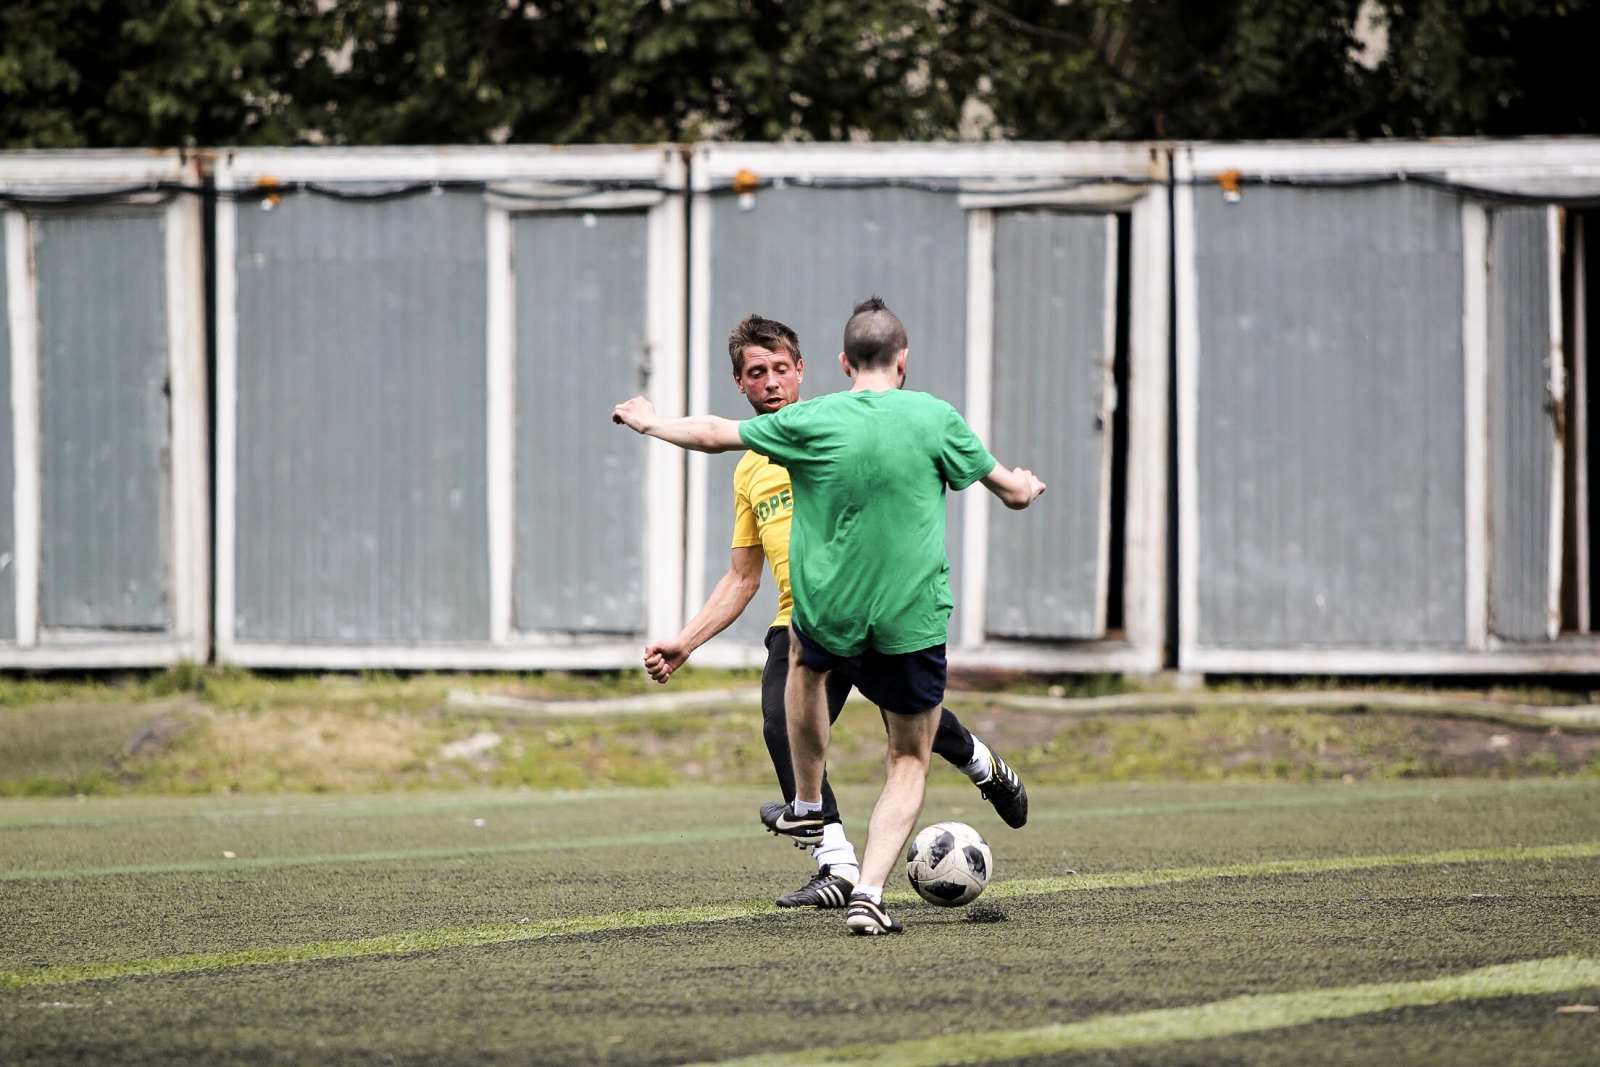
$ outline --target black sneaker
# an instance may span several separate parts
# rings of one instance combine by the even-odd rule
[[[803,816],[795,815],[790,805],[774,801],[762,804],[760,811],[761,820],[768,830],[777,835],[789,838],[798,847],[809,847],[822,842],[824,821],[820,812]]]
[[[806,907],[829,908],[844,908],[848,901],[855,884],[840,876],[832,874],[829,865],[823,864],[815,876],[803,887],[779,896],[776,900],[777,905],[783,908]]]
[[[846,916],[846,924],[852,933],[860,935],[874,935],[898,933],[903,932],[904,928],[902,924],[890,917],[881,904],[864,895],[853,895],[850,899]]]
[[[1012,768],[992,749],[989,749],[993,767],[990,778],[976,785],[980,793],[994,808],[1005,823],[1012,828],[1020,828],[1026,823],[1028,816],[1028,799],[1025,787]]]

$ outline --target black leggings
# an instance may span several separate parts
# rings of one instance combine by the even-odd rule
[[[763,671],[762,690],[763,734],[785,801],[795,800],[795,786],[785,707],[785,695],[791,638],[787,627],[771,627],[764,640],[769,654]],[[960,770],[971,761],[975,751],[972,735],[948,708],[942,708],[940,722],[933,744],[933,751]],[[830,725],[838,718],[852,687],[846,678],[836,671],[826,676],[825,687]],[[836,823],[841,821],[833,792],[825,774],[822,785],[823,814],[825,822]]]

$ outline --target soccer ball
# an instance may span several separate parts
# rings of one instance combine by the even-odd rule
[[[913,840],[906,856],[906,872],[911,885],[922,898],[935,905],[950,907],[965,905],[976,899],[988,884],[993,868],[992,851],[977,830],[962,822],[940,822],[924,828]]]

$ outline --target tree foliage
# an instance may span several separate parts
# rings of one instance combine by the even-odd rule
[[[0,144],[8,147],[658,141],[712,138],[760,140],[918,139],[993,136],[1035,139],[1235,138],[1600,132],[1600,82],[1583,74],[1600,29],[1594,0],[844,0],[8,0],[0,8]]]

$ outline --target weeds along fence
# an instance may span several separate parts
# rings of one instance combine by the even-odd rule
[[[644,639],[674,632],[728,567],[733,456],[684,455],[610,425],[610,404],[643,391],[665,412],[744,415],[721,339],[750,311],[785,320],[801,334],[808,396],[846,386],[834,360],[850,305],[879,292],[908,324],[913,386],[952,400],[1004,462],[1032,465],[1052,490],[1020,516],[971,491],[949,501],[953,663],[1047,671],[1186,669],[1339,673],[1593,671],[1589,433],[1587,209],[1600,194],[1600,141],[1259,145],[719,145],[618,148],[398,148],[0,154],[0,207],[5,219],[0,444],[0,635],[0,667],[157,665],[183,658],[302,668],[598,668],[636,665]],[[755,665],[777,602],[771,582],[741,620],[696,655],[701,664]]]

